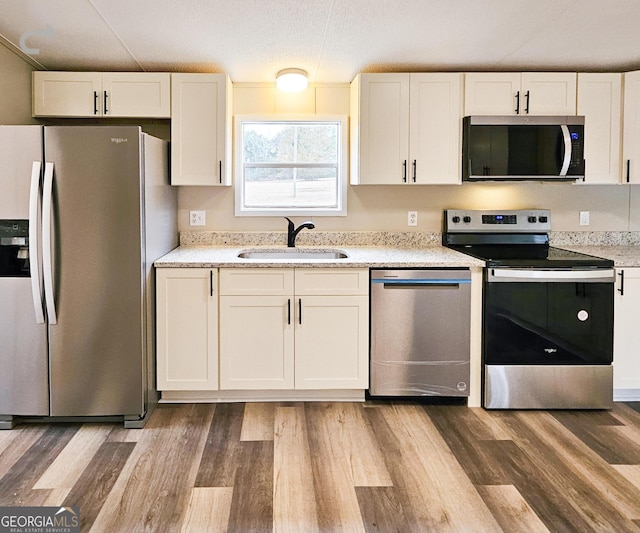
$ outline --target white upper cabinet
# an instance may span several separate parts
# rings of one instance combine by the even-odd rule
[[[232,138],[232,106],[231,102],[232,92],[231,80],[224,74],[171,74],[171,115],[172,119],[171,136],[171,185],[197,185],[201,186],[218,185],[231,185],[232,162],[231,158]]]
[[[622,73],[578,73],[578,115],[585,115],[585,184],[616,184],[620,182],[621,173],[620,154],[621,149],[622,101]]]
[[[622,168],[623,181],[630,183],[640,183],[640,71],[629,72],[624,74],[624,118]]]
[[[32,116],[88,118],[93,117],[133,117],[170,118],[170,73],[110,73],[88,72],[59,72],[37,71],[33,73],[32,94]]]
[[[465,115],[576,115],[576,72],[538,72],[508,73],[466,73],[465,78]]]
[[[463,75],[458,73],[395,73],[391,74],[359,74],[351,85],[351,184],[456,184],[461,182],[460,161]]]

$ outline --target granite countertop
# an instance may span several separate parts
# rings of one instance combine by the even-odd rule
[[[442,235],[438,233],[414,232],[371,232],[365,231],[323,232],[317,231],[300,233],[297,242],[296,249],[337,250],[345,251],[349,257],[342,259],[245,259],[237,257],[239,253],[246,250],[269,250],[286,248],[286,232],[237,232],[201,231],[197,232],[182,232],[180,236],[180,246],[154,262],[155,266],[168,268],[187,267],[215,268],[220,267],[396,267],[483,267],[485,262],[442,246]],[[553,232],[551,236],[551,245],[557,247],[613,260],[616,267],[640,267],[640,232]]]
[[[636,245],[603,245],[561,245],[557,247],[577,252],[595,256],[614,261],[614,267],[640,267],[640,246]]]
[[[180,246],[154,262],[155,267],[164,268],[197,267],[205,268],[228,267],[322,267],[326,268],[413,267],[484,267],[484,262],[440,245],[432,245],[419,248],[403,248],[388,246],[296,246],[300,251],[309,249],[330,251],[339,250],[345,252],[348,257],[340,259],[246,259],[237,257],[240,252],[248,250],[266,251],[286,248],[286,246],[260,246],[249,245],[245,246]]]

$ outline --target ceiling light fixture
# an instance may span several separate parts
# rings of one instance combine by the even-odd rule
[[[287,92],[299,92],[305,90],[308,85],[307,73],[305,70],[294,68],[288,68],[278,72],[276,76],[276,84],[278,89]]]

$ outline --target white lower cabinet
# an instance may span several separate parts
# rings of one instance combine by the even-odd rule
[[[368,383],[368,269],[278,268],[236,269],[220,269],[220,390],[293,389],[367,389]]]
[[[163,391],[218,390],[218,310],[217,269],[195,268],[158,268],[156,272],[157,366],[157,389]]]
[[[616,268],[617,275],[614,310],[614,354],[613,359],[614,381],[614,400],[640,400],[640,331],[638,327],[638,316],[640,316],[640,268]]]

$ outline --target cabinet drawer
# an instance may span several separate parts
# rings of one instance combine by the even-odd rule
[[[334,269],[316,268],[302,269],[295,269],[295,293],[300,296],[311,295],[368,295],[369,274],[368,269],[360,269],[340,268]]]
[[[294,280],[293,269],[261,268],[250,269],[231,268],[220,270],[220,295],[251,295],[255,296],[264,295],[293,295]]]

